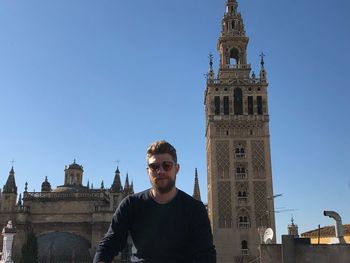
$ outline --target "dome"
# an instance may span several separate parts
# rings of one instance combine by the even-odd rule
[[[48,192],[52,190],[51,187],[51,185],[48,181],[47,177],[46,175],[45,180],[42,184],[41,187],[41,191],[44,192]]]
[[[78,169],[82,171],[83,171],[83,167],[81,165],[77,164],[75,159],[74,158],[74,162],[68,166],[68,169]]]

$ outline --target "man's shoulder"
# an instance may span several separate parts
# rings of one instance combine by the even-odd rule
[[[203,202],[198,200],[194,198],[190,195],[183,191],[179,189],[178,188],[179,199],[180,199],[187,204],[192,205],[190,206],[195,206],[199,207],[204,206]]]
[[[149,194],[149,190],[147,190],[133,194],[131,194],[123,198],[119,205],[118,210],[129,209],[134,207],[135,208],[139,207],[141,204],[141,206],[145,203],[149,202],[150,198],[151,198]]]

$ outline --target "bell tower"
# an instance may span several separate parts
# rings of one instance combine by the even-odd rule
[[[220,57],[220,63],[217,77],[214,73],[212,55],[210,55],[210,63],[205,94],[206,128],[207,169],[208,185],[208,211],[212,226],[218,262],[222,263],[243,262],[250,262],[258,257],[258,248],[260,241],[259,231],[270,227],[275,231],[270,145],[268,104],[266,73],[264,62],[264,54],[261,55],[261,70],[258,78],[251,71],[251,66],[247,62],[247,50],[249,39],[246,35],[243,19],[238,11],[238,4],[236,0],[227,0],[225,13],[222,19],[222,29],[218,41],[217,47]]]

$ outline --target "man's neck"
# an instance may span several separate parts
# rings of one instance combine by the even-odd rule
[[[151,190],[151,194],[153,198],[157,203],[161,204],[165,204],[169,202],[176,196],[178,190],[175,186],[172,190],[167,193],[161,193],[152,188]]]

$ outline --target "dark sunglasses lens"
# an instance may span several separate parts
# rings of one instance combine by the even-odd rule
[[[173,163],[171,162],[164,162],[163,161],[162,166],[165,171],[168,171],[172,169],[173,165]]]
[[[148,165],[151,170],[153,171],[157,171],[160,167],[160,165],[155,163],[152,163]]]

